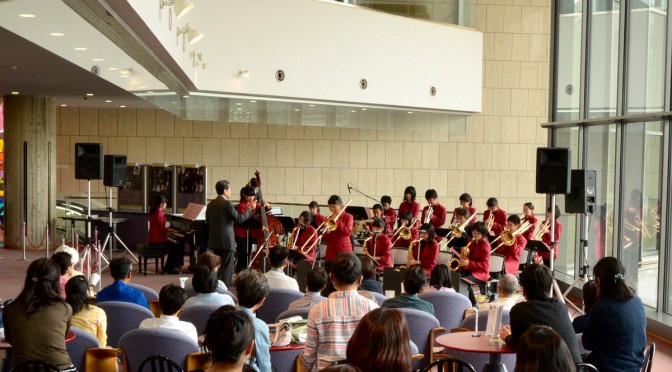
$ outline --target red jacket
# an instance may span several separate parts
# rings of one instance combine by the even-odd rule
[[[149,218],[150,223],[149,227],[148,244],[163,243],[168,242],[168,238],[166,236],[168,229],[166,226],[166,219],[165,215],[162,210],[158,210],[153,214]]]
[[[494,234],[495,237],[501,235],[502,230],[506,227],[507,217],[507,212],[500,208],[495,212],[494,222],[491,230]],[[484,217],[483,221],[487,223],[491,213],[489,209],[484,212]]]
[[[234,236],[237,238],[247,238],[247,229],[237,224],[234,224]],[[240,215],[246,212],[248,208],[248,202],[243,200],[238,204],[237,211]],[[253,212],[252,216],[259,214],[261,210],[261,204],[257,202],[257,205]],[[266,211],[270,211],[270,208],[265,208]],[[253,216],[249,218],[254,218]]]
[[[563,227],[558,218],[555,221],[554,241],[556,242],[554,253],[554,259],[558,259],[558,242],[559,242]],[[550,228],[549,231],[542,235],[542,242],[548,247],[550,243]],[[543,252],[538,252],[540,256],[544,259],[549,260],[550,258],[550,252],[546,251],[541,251]]]
[[[466,271],[471,273],[477,279],[486,282],[490,277],[490,266],[489,266],[491,247],[487,239],[484,237],[479,240],[474,242],[469,245],[470,252],[468,257],[469,263],[464,269]]]
[[[397,247],[401,247],[408,248],[409,245],[411,241],[417,240],[419,236],[419,229],[417,223],[410,229],[411,233],[411,236],[410,240],[408,239],[399,238],[395,244],[394,246]],[[397,239],[398,235],[393,238]]]
[[[445,207],[438,203],[433,206],[432,213],[430,217],[429,221],[435,228],[441,228],[445,224],[447,215],[447,211]],[[425,223],[427,212],[429,206],[425,206],[422,212],[421,223]],[[439,238],[437,241],[441,239],[438,237]]]
[[[381,233],[375,238],[368,241],[366,247],[369,255],[373,257],[380,257],[378,261],[379,265],[377,267],[378,270],[383,270],[384,267],[393,267],[393,263],[391,249],[391,241],[389,237],[383,233]],[[374,250],[373,241],[376,240],[376,245]]]
[[[307,255],[310,260],[314,260],[315,254],[317,247],[315,247],[314,244],[317,239],[317,234],[314,234],[316,230],[313,226],[308,225],[307,227],[299,230],[298,235],[296,246],[296,249],[300,249],[305,245],[304,251],[308,249],[310,246],[314,246]],[[290,247],[291,250],[294,247]],[[308,241],[307,245],[305,243]]]
[[[383,211],[384,215],[385,218],[388,225],[388,233],[393,233],[395,228],[397,217],[397,213],[394,209],[390,208],[388,209]]]
[[[419,244],[423,246],[420,248],[420,265],[425,271],[428,278],[431,276],[431,272],[436,264],[436,259],[438,255],[439,249],[439,245],[436,241],[432,241],[428,243],[423,241]],[[418,244],[416,244],[413,249],[413,259],[417,260],[418,256]]]
[[[398,211],[398,215],[401,216],[404,212],[408,211],[411,212],[413,218],[417,218],[420,214],[421,208],[420,204],[416,201],[412,201],[410,204],[405,201],[403,201],[400,205]]]
[[[344,211],[337,220],[337,226],[336,230],[329,232],[329,231],[325,233],[325,237],[328,237],[328,241],[325,258],[325,261],[330,262],[334,260],[339,253],[352,253],[353,251],[350,237],[353,227],[353,216]]]
[[[521,221],[522,222],[528,221],[533,225],[527,229],[522,235],[527,240],[531,240],[533,237],[538,224],[538,220],[536,216],[532,215],[528,218],[526,218]]]
[[[522,251],[524,250],[527,243],[527,239],[521,235],[517,235],[515,242],[512,246],[508,246],[504,245],[496,250],[495,253],[500,254],[505,256],[505,273],[510,274],[517,275],[520,262],[520,256]]]
[[[310,225],[316,228],[322,224],[326,218],[326,216],[319,213],[318,213],[314,216],[313,215],[313,220]]]
[[[457,212],[463,207],[457,207],[456,209],[455,207],[451,220],[450,224],[454,224],[457,218]],[[474,216],[476,213],[477,212],[475,207],[471,206],[469,208],[468,206],[469,213],[469,217],[467,218]],[[472,217],[469,224],[472,224],[477,219],[473,218]]]

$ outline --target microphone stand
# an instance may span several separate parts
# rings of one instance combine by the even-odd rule
[[[381,202],[380,201],[368,195],[360,190],[355,186],[349,183],[347,184],[348,188],[350,194],[350,191],[354,191],[367,198],[372,200],[377,203]]]

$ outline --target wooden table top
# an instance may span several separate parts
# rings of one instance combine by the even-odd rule
[[[458,332],[441,335],[436,338],[436,343],[441,346],[450,349],[476,353],[499,354],[515,353],[515,351],[507,347],[503,340],[498,339],[490,341],[484,332],[478,332],[479,337],[474,337],[475,332],[471,331],[467,332]]]

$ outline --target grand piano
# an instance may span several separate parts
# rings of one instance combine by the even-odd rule
[[[174,236],[185,242],[184,243],[189,246],[189,270],[195,268],[196,260],[196,255],[206,251],[208,239],[208,230],[206,225],[205,216],[206,205],[190,203],[182,214],[169,214],[171,227],[175,231]]]

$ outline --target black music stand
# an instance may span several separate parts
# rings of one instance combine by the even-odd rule
[[[436,236],[438,236],[444,238],[446,237],[451,230],[452,229],[444,228],[436,228],[435,231]]]
[[[404,276],[407,268],[393,268],[385,267],[383,271],[383,292],[395,290],[395,296],[398,296],[401,292],[402,285]]]
[[[542,241],[536,240],[528,240],[526,246],[526,248],[530,250],[530,254],[528,255],[528,259],[525,265],[530,264],[530,261],[534,253],[539,252],[550,252],[550,249]]]
[[[353,215],[354,220],[366,220],[370,219],[374,216],[368,207],[356,206],[348,206],[345,211],[347,213]]]

